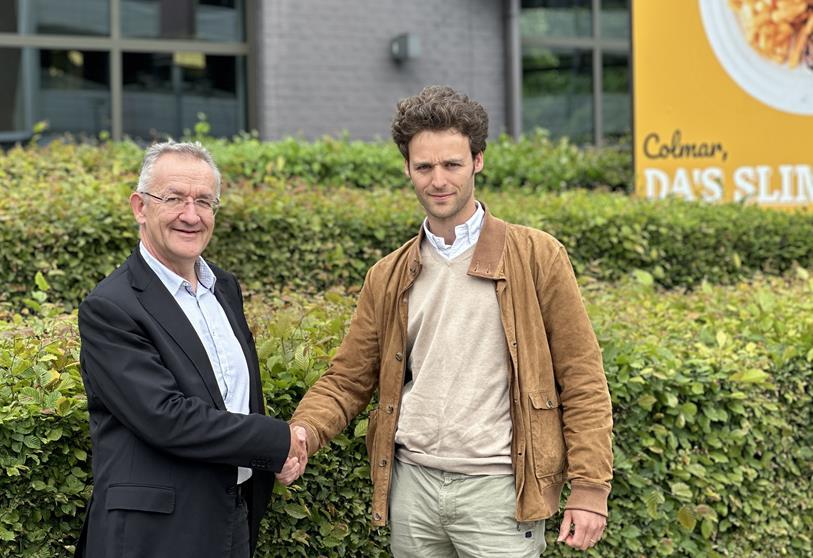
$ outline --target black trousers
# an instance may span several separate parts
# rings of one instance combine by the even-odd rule
[[[225,554],[231,558],[250,558],[250,540],[248,520],[247,505],[242,493],[240,484],[230,489],[230,493],[233,493],[235,500],[235,506],[230,517],[230,539],[227,543],[226,547],[228,552]]]

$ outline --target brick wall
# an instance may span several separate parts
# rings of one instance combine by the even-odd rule
[[[337,135],[345,131],[354,139],[389,138],[389,125],[396,102],[430,84],[447,84],[464,92],[484,105],[489,112],[491,137],[505,130],[505,61],[503,1],[494,0],[262,0],[253,22],[256,32],[255,52],[257,99],[257,125],[263,138],[272,139],[293,135],[315,138],[325,134]],[[392,60],[389,48],[391,38],[406,32],[417,34],[420,44],[420,56],[399,65]]]

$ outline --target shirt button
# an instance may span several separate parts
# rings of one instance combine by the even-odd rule
[[[397,361],[401,362],[403,358],[403,354],[401,352],[397,352],[395,355],[396,362]]]

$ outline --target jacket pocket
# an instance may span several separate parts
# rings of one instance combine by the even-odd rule
[[[368,425],[365,443],[370,464],[371,478],[373,477],[373,473],[376,468],[374,464],[376,440],[375,440],[378,423],[378,416],[379,410],[377,408],[370,411],[368,418]]]
[[[175,505],[175,489],[171,487],[139,484],[116,484],[108,486],[105,502],[106,510],[127,510],[169,514],[173,513]]]
[[[531,405],[531,444],[534,462],[534,469],[536,477],[541,478],[561,473],[565,468],[566,454],[562,428],[561,406],[556,392],[535,391],[529,393]]]

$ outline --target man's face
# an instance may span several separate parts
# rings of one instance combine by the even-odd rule
[[[440,131],[423,131],[414,136],[408,146],[409,160],[405,162],[405,173],[411,178],[418,198],[425,210],[430,222],[430,226],[455,226],[463,223],[475,212],[474,187],[474,177],[483,167],[483,153],[479,153],[473,158],[470,149],[470,144],[467,137],[453,129]]]
[[[135,217],[140,226],[141,239],[148,251],[167,267],[182,276],[195,262],[207,246],[213,232],[214,216],[212,212],[198,208],[191,200],[201,198],[214,199],[216,185],[214,173],[206,162],[191,156],[173,153],[168,153],[161,156],[154,165],[149,193],[159,197],[178,196],[189,202],[180,209],[170,209],[159,201],[148,196],[135,193],[131,195],[130,200]]]

